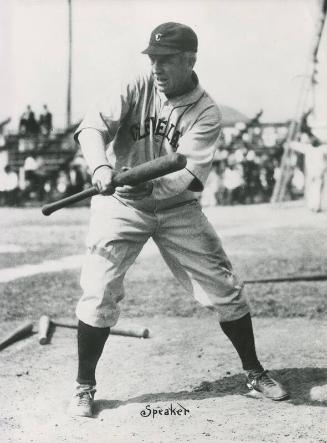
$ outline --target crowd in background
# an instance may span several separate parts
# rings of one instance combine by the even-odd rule
[[[230,128],[224,132],[225,137],[220,145],[211,170],[204,190],[200,196],[202,206],[263,203],[271,200],[276,181],[280,178],[281,170],[280,166],[288,129],[287,125],[265,126],[254,121],[253,125],[240,124],[239,127]],[[293,175],[287,187],[286,198],[292,200],[303,196],[305,182],[303,158],[294,152],[291,158]],[[256,119],[262,114],[259,113]]]
[[[275,184],[279,177],[281,172],[280,165],[280,155],[279,151],[257,152],[251,149],[244,148],[232,152],[224,151],[220,151],[219,155],[220,159],[214,161],[205,188],[200,197],[202,206],[228,205],[261,203],[270,201],[272,196]],[[288,186],[287,193],[288,199],[296,199],[303,196],[304,188],[304,179],[303,166],[300,158],[296,157],[293,172],[293,176]]]
[[[52,117],[52,113],[48,109],[47,105],[44,103],[42,113],[40,114],[38,120],[35,116],[35,114],[30,105],[27,105],[25,112],[22,115],[19,122],[19,134],[26,137],[34,137],[39,135],[48,136],[51,131],[53,126]]]
[[[46,104],[44,104],[41,112],[38,118],[36,118],[35,113],[29,104],[26,109],[20,117],[18,130],[19,138],[19,143],[18,148],[19,152],[26,152],[38,149],[39,146],[46,148],[49,137],[52,136],[53,124],[53,117]]]
[[[37,117],[29,104],[19,120],[18,130],[15,134],[16,144],[7,148],[10,157],[20,158],[19,165],[6,164],[0,163],[0,206],[23,206],[42,203],[81,191],[90,185],[90,175],[86,164],[82,156],[76,152],[76,147],[70,136],[72,128],[68,128],[67,134],[62,131],[53,131],[53,117],[47,106],[43,105],[42,113]],[[4,152],[6,143],[5,137],[2,148]],[[49,168],[49,159],[52,159],[52,163]]]
[[[272,196],[275,184],[280,174],[280,166],[287,127],[282,128],[265,128],[259,124],[249,125],[241,124],[231,128],[225,128],[204,190],[198,197],[203,206],[246,204],[269,202]],[[38,204],[57,199],[79,192],[90,186],[91,182],[90,172],[82,155],[78,152],[54,170],[49,171],[46,164],[46,157],[42,152],[31,149],[23,151],[19,145],[17,149],[24,154],[24,163],[18,172],[8,165],[0,171],[0,205],[27,205],[33,202]],[[42,113],[37,120],[29,105],[19,121],[19,140],[25,142],[36,137],[48,137],[52,130],[52,116],[45,104]],[[295,199],[303,195],[304,187],[304,177],[302,160],[301,156],[294,154],[294,160],[293,177],[288,187],[288,199]],[[60,158],[60,151],[56,155]]]
[[[0,168],[0,206],[15,206],[19,204],[19,199],[20,189],[19,185],[18,174],[14,171],[12,169],[10,165],[6,165],[2,171]]]
[[[39,204],[45,202],[62,198],[81,191],[90,186],[91,180],[90,174],[84,159],[81,155],[75,156],[73,160],[68,162],[57,170],[55,170],[51,173],[47,170],[44,158],[41,154],[32,154],[25,158],[24,164],[21,169],[23,177],[22,179],[8,164],[0,174],[0,205],[11,206],[24,206],[35,203]]]
[[[279,168],[279,162],[274,155],[268,154],[258,155],[252,150],[245,152],[238,150],[231,153],[224,151],[221,154],[221,159],[214,162],[206,184],[205,189],[201,196],[201,202],[203,206],[246,204],[265,202],[270,200],[276,180]]]

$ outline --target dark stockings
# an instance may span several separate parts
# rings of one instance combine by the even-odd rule
[[[95,386],[96,382],[95,377],[95,373],[96,367],[102,353],[106,341],[110,332],[110,328],[99,328],[90,326],[79,320],[77,337],[78,341],[78,353],[79,361],[77,381],[80,384],[87,384]]]
[[[248,371],[253,370],[257,370],[262,371],[263,369],[258,359],[256,354],[254,337],[251,317],[250,314],[246,314],[245,316],[237,320],[226,322],[221,322],[220,325],[223,331],[230,340],[234,346],[241,360],[242,364],[244,370]]]

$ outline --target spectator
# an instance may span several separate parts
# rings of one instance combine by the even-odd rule
[[[0,148],[5,147],[6,143],[6,135],[5,124],[1,124],[0,122]]]
[[[32,138],[37,136],[39,132],[39,127],[38,123],[35,118],[35,115],[30,105],[28,105],[25,112],[23,114],[20,119],[19,126],[19,133],[23,136],[28,138]],[[21,151],[31,149],[33,146],[29,144],[27,145],[21,146]]]
[[[220,205],[224,205],[226,200],[226,189],[224,183],[224,178],[226,166],[226,161],[222,160],[216,163],[216,171],[218,179],[218,187],[216,193],[216,199],[218,204]]]
[[[59,193],[64,195],[68,194],[69,182],[69,178],[67,172],[64,170],[60,170],[57,177],[56,185],[56,189]]]
[[[209,173],[205,188],[201,194],[201,204],[203,207],[208,206],[216,206],[217,204],[217,194],[219,187],[219,177],[217,173],[217,168],[215,164],[214,164],[211,169]]]
[[[3,200],[4,204],[8,206],[12,206],[17,204],[19,190],[18,181],[18,176],[12,169],[9,165],[6,165],[4,169],[4,173],[2,177],[2,183],[1,187],[3,194]]]
[[[276,182],[280,179],[281,173],[281,168],[278,160],[277,159],[273,159],[273,178],[274,182]]]
[[[43,201],[45,196],[45,191],[44,186],[47,179],[44,161],[42,156],[37,156],[31,155],[25,159],[24,167],[25,173],[25,178],[28,183],[25,193],[27,198],[31,196],[31,194],[35,194],[39,201]]]
[[[299,153],[304,154],[305,158],[306,182],[306,190],[305,190],[307,205],[309,209],[315,212],[318,212],[327,207],[327,144],[321,144],[319,140],[312,136],[309,143],[303,143],[295,141],[291,142],[290,147],[295,151]]]
[[[29,183],[33,185],[34,184],[37,167],[37,163],[34,155],[32,155],[25,158],[24,164],[25,178]]]
[[[0,206],[2,206],[5,204],[5,200],[6,182],[6,174],[4,168],[0,168]]]
[[[22,135],[27,135],[28,119],[28,115],[26,110],[22,115],[19,122],[19,133]]]
[[[73,194],[81,191],[85,189],[85,184],[90,181],[90,176],[88,172],[88,167],[83,157],[79,155],[74,158],[74,159],[69,166],[69,175],[70,183],[67,192],[69,194]]]
[[[38,123],[35,118],[35,115],[29,104],[27,107],[26,115],[27,135],[34,136],[36,136],[37,135],[39,131],[39,127]]]
[[[291,197],[293,200],[298,199],[298,198],[303,196],[304,192],[305,181],[305,177],[304,174],[297,164],[294,169],[293,174],[291,181]]]
[[[244,190],[246,203],[252,204],[258,201],[258,195],[262,195],[262,187],[260,177],[260,168],[258,163],[258,159],[254,151],[250,150],[247,154],[245,159],[243,163],[244,173],[245,188]]]
[[[274,177],[274,168],[272,163],[271,160],[268,155],[264,154],[262,157],[261,161],[260,172],[260,182],[262,194],[263,201],[266,202],[270,201],[270,200],[273,190],[275,182]]]
[[[226,189],[226,204],[229,205],[244,203],[244,185],[243,172],[242,165],[235,162],[230,162],[225,171],[224,181],[224,185]]]
[[[39,121],[40,130],[42,135],[48,136],[50,133],[52,129],[52,116],[51,111],[50,113],[46,104],[44,104],[43,107],[43,111],[40,116]]]

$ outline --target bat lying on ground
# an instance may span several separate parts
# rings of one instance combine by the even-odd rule
[[[142,183],[162,176],[182,169],[186,166],[187,161],[185,155],[174,153],[147,162],[134,167],[126,171],[121,172],[117,172],[114,174],[113,183],[114,187],[126,185],[134,186]],[[91,187],[91,188],[52,203],[47,204],[42,207],[42,213],[47,216],[60,209],[95,195],[99,194],[99,192],[95,186]]]
[[[315,275],[303,275],[293,276],[264,278],[247,280],[243,280],[244,284],[269,283],[287,282],[308,281],[323,281],[327,280],[327,274],[317,274]]]
[[[42,315],[39,320],[38,335],[38,339],[40,344],[42,345],[46,344],[48,340],[48,336],[50,328],[51,321],[49,317],[46,315]]]
[[[11,332],[1,339],[0,340],[0,350],[4,349],[5,348],[15,342],[32,334],[33,330],[33,323],[31,322],[26,322],[18,326]]]
[[[48,340],[48,336],[51,325],[58,327],[62,327],[72,329],[77,329],[77,323],[71,322],[63,322],[52,320],[46,315],[41,315],[39,322],[39,328],[38,335],[40,344],[46,344]],[[149,329],[140,327],[120,328],[114,327],[110,329],[110,335],[118,335],[131,337],[142,338],[149,338],[150,334]]]

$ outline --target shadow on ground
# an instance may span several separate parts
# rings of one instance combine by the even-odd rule
[[[245,395],[249,392],[246,387],[244,373],[220,379],[213,382],[204,382],[190,391],[155,393],[144,394],[137,397],[131,398],[125,401],[100,399],[95,401],[95,412],[97,414],[106,409],[114,409],[132,403],[137,403],[150,404],[156,402],[170,401],[169,402],[188,400],[201,400],[209,398],[216,398],[231,395]],[[270,371],[271,375],[279,381],[286,387],[290,394],[289,403],[296,405],[327,406],[327,399],[320,401],[312,400],[310,396],[310,391],[314,387],[327,385],[327,368],[307,368],[289,368],[281,370]]]

